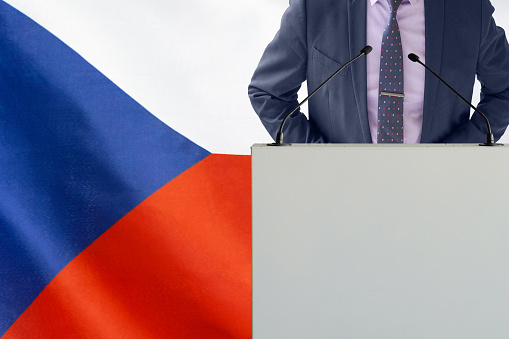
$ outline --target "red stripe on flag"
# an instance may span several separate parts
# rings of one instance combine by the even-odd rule
[[[6,333],[3,338],[245,338],[251,338],[251,212],[250,157],[234,155],[210,155],[156,192],[112,227],[68,265],[47,287]]]

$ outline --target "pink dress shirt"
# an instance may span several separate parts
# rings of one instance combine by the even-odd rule
[[[403,0],[397,12],[397,18],[401,36],[403,52],[404,91],[405,95],[403,107],[404,143],[419,143],[421,138],[425,79],[425,68],[420,65],[409,60],[407,56],[411,53],[417,54],[424,63],[425,61],[425,23],[424,0]],[[389,15],[389,5],[387,0],[367,0],[367,44],[372,46],[373,50],[367,57],[367,100],[370,129],[373,143],[377,143],[377,128],[379,79],[381,43],[384,28]]]

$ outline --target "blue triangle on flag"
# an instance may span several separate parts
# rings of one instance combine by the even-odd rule
[[[4,333],[62,268],[122,217],[158,189],[193,165],[209,155],[207,151],[193,143],[160,121],[120,89],[70,48],[32,20],[2,1],[0,7],[0,126],[0,336]]]

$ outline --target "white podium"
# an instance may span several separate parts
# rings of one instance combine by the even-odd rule
[[[252,147],[253,336],[258,339],[285,338],[391,338],[443,338],[452,339],[509,338],[509,147],[484,147],[473,145],[295,145],[282,147],[256,145]]]

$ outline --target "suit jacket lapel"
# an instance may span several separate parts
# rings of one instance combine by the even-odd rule
[[[351,65],[352,80],[359,118],[365,142],[370,143],[372,142],[369,124],[367,108],[367,82],[366,57],[362,57]],[[366,44],[366,0],[347,0],[348,8],[349,41],[350,51],[350,58],[354,58]]]
[[[425,0],[425,63],[432,69],[439,74],[441,73],[441,62],[443,45],[444,11],[445,0]],[[430,129],[432,120],[435,113],[436,100],[439,81],[432,73],[426,70],[425,79],[425,88],[423,112],[423,122],[421,140],[422,143],[426,143],[431,142],[430,135]]]

